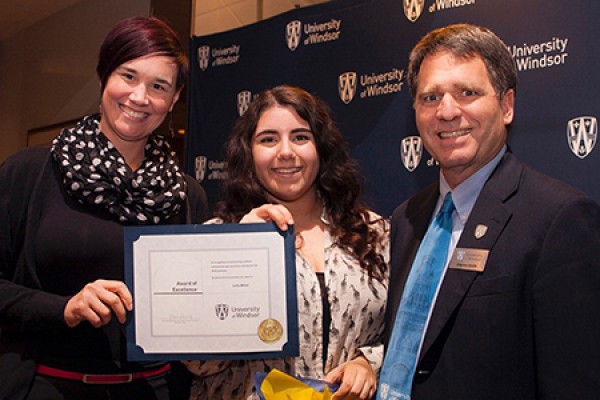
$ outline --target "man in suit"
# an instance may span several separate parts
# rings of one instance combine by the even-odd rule
[[[508,125],[512,124],[517,80],[515,64],[505,44],[488,29],[466,24],[457,24],[438,29],[426,35],[411,52],[407,78],[414,101],[417,127],[426,149],[440,164],[440,179],[399,206],[393,213],[391,239],[391,275],[387,311],[386,354],[377,399],[451,400],[512,399],[600,399],[600,206],[582,192],[525,166],[507,148]],[[443,272],[438,281],[415,357],[416,368],[409,372],[408,394],[398,390],[394,383],[402,372],[396,359],[398,349],[408,335],[408,329],[398,329],[399,309],[416,253],[443,198],[449,191],[454,203],[451,239]]]

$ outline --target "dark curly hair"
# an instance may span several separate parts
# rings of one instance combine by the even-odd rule
[[[226,145],[227,175],[223,184],[223,198],[217,205],[216,216],[227,222],[237,222],[252,209],[268,202],[264,188],[257,180],[252,152],[252,141],[260,117],[268,109],[277,105],[292,107],[300,117],[308,123],[315,139],[320,166],[315,184],[323,202],[329,222],[330,232],[340,247],[357,258],[362,268],[368,272],[369,277],[382,281],[387,267],[381,254],[385,224],[382,218],[375,220],[360,200],[361,186],[356,165],[350,157],[348,145],[331,117],[328,106],[317,97],[300,88],[283,85],[262,92],[253,100],[248,109],[236,122]]]

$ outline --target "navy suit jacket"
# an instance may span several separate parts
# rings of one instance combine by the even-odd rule
[[[466,223],[456,248],[490,250],[484,272],[448,269],[435,304],[424,340],[413,384],[413,400],[550,399],[600,399],[600,206],[581,192],[563,183],[541,174],[524,165],[508,152],[485,184]],[[430,221],[439,192],[437,182],[403,203],[393,212],[391,238],[391,277],[388,297],[386,345],[389,339],[406,279],[417,250]],[[479,223],[488,226],[487,233],[479,240],[473,232]]]

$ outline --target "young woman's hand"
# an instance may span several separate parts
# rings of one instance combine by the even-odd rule
[[[265,204],[253,209],[241,219],[240,223],[261,222],[267,222],[272,221],[283,231],[287,230],[288,226],[295,224],[291,213],[285,206],[278,204]]]
[[[376,391],[376,377],[367,359],[362,355],[335,368],[326,375],[325,380],[331,382],[340,383],[340,386],[333,397],[335,399],[354,400],[358,399],[363,400],[371,399],[374,395]]]

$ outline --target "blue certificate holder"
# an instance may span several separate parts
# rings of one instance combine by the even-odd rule
[[[133,309],[126,322],[127,356],[129,361],[182,360],[205,360],[222,359],[235,360],[291,357],[299,355],[295,254],[295,239],[293,226],[282,232],[272,223],[233,224],[138,226],[124,228],[125,248],[125,281],[133,296]]]

